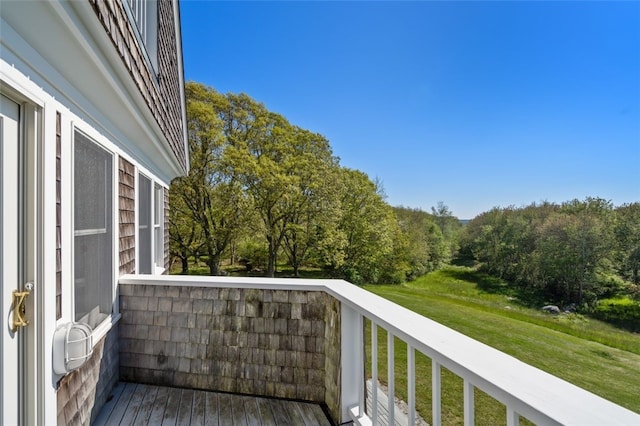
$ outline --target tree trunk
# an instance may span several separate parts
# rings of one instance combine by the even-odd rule
[[[207,263],[210,271],[210,276],[216,276],[220,275],[219,260],[219,256],[210,255]]]
[[[269,248],[268,249],[268,258],[267,273],[267,277],[275,277],[275,270],[276,256],[277,248],[273,237],[268,237]]]
[[[183,275],[187,275],[189,271],[189,267],[188,263],[189,253],[186,247],[182,247],[181,251],[180,249],[179,257],[181,261],[181,274]]]
[[[210,272],[210,276],[216,276],[220,275],[220,253],[208,243],[207,247],[207,251],[208,257],[207,264],[209,268]]]
[[[183,275],[187,275],[189,270],[188,263],[188,257],[184,256],[180,256],[181,262],[181,274]]]

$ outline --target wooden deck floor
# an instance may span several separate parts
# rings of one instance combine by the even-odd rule
[[[94,422],[95,425],[238,425],[331,425],[321,407],[317,404],[203,391],[129,383],[120,383],[113,392],[113,398],[107,402]]]

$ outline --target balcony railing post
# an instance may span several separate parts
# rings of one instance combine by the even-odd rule
[[[463,387],[464,411],[464,426],[473,426],[475,422],[474,419],[474,386],[468,379],[464,379]]]
[[[441,426],[441,369],[440,364],[436,361],[432,359],[432,425],[437,426]]]
[[[364,340],[363,319],[362,315],[342,302],[341,304],[341,410],[342,422],[347,422],[353,420],[350,415],[350,410],[354,407],[358,407],[358,415],[359,417],[364,415],[365,382],[364,377]]]
[[[371,409],[372,417],[372,426],[378,426],[378,385],[377,387],[378,379],[378,334],[377,325],[371,320],[371,340],[372,384],[372,411]]]
[[[519,415],[511,406],[507,405],[507,426],[518,426],[519,424]]]
[[[387,367],[388,375],[387,373],[388,383],[388,412],[389,420],[388,424],[392,426],[395,425],[395,381],[394,372],[395,360],[394,339],[394,335],[387,329]]]
[[[408,395],[408,415],[409,425],[414,426],[416,421],[415,400],[415,349],[409,344],[407,344],[407,373]]]

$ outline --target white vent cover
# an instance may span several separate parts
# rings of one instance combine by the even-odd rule
[[[64,375],[82,366],[91,355],[93,350],[92,337],[92,328],[87,324],[78,322],[64,324],[58,327],[54,333],[53,344],[53,366],[55,374]]]

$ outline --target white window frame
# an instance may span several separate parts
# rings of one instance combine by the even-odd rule
[[[62,223],[63,229],[68,226],[68,241],[63,234],[63,271],[67,267],[69,277],[66,286],[63,281],[63,296],[62,317],[56,322],[60,324],[75,320],[76,313],[75,292],[75,239],[76,235],[74,214],[75,210],[75,153],[76,133],[80,133],[91,142],[111,156],[111,246],[112,250],[111,273],[111,297],[112,301],[111,312],[99,323],[93,327],[93,340],[94,344],[100,341],[103,337],[120,318],[118,298],[116,296],[119,266],[116,260],[119,259],[118,228],[118,216],[117,212],[118,200],[118,155],[108,140],[94,129],[82,122],[66,121],[63,116],[63,121],[67,122],[70,128],[69,136],[63,139],[62,158],[63,158],[62,175],[63,183],[65,179],[70,184],[62,192],[63,219]],[[69,159],[70,168],[64,166],[65,158]],[[64,140],[68,138],[69,143],[66,151]],[[64,248],[65,244],[70,248],[67,252]],[[80,235],[84,234],[86,230],[81,231]]]
[[[136,175],[136,195],[135,206],[136,212],[136,274],[141,274],[140,269],[142,259],[140,250],[142,242],[140,219],[141,208],[140,207],[140,179],[141,177],[150,181],[150,234],[149,242],[150,246],[150,262],[152,275],[159,275],[165,273],[164,260],[164,188],[166,188],[144,171],[138,168]],[[160,222],[156,224],[156,212],[158,221]],[[156,236],[156,230],[158,231]]]
[[[149,67],[157,76],[158,70],[158,0],[125,0],[123,4],[129,20],[135,30],[137,40],[143,48],[145,59]]]
[[[164,271],[164,204],[164,188],[156,182],[153,183],[153,204],[154,208],[153,215],[153,229],[152,234],[154,252],[154,265],[156,273],[162,274]]]

